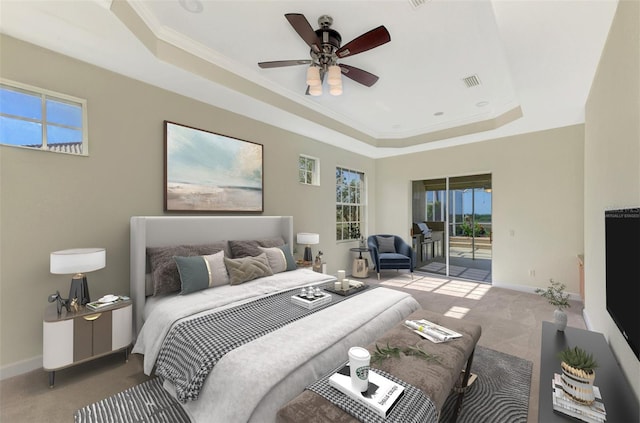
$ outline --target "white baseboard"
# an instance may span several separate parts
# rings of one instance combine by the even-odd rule
[[[0,368],[0,380],[6,379],[26,373],[34,370],[41,369],[43,365],[43,356],[37,356],[30,359],[24,360],[1,367]]]
[[[492,286],[502,288],[509,289],[522,292],[535,293],[536,287],[534,287],[527,285],[505,284],[497,282],[493,282]],[[570,296],[570,300],[574,300],[577,301],[582,302],[582,298],[581,298],[579,293],[573,293],[567,292]]]

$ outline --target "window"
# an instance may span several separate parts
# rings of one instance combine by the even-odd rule
[[[0,144],[6,145],[82,155],[88,155],[86,104],[85,100],[2,79],[0,83]]]
[[[319,168],[319,159],[312,157],[304,155],[299,155],[299,182],[303,184],[320,186]]]
[[[364,226],[365,184],[365,177],[364,173],[339,167],[336,167],[336,237],[337,241],[358,240],[363,235],[361,230]]]

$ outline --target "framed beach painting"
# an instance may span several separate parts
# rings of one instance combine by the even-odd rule
[[[165,163],[164,174],[165,178],[164,205],[165,211],[193,212],[263,212],[263,145],[170,122],[164,121]]]

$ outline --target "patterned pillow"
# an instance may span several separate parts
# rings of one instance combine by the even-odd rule
[[[224,251],[226,246],[226,241],[220,241],[212,244],[192,245],[182,245],[158,247],[151,247],[147,248],[147,254],[149,259],[153,284],[153,295],[165,294],[181,290],[181,283],[176,262],[173,258],[175,256],[182,256],[182,257],[214,254],[220,251]]]
[[[381,253],[396,253],[395,245],[395,241],[393,236],[389,237],[376,236],[376,238],[378,245],[378,252]]]
[[[272,238],[274,239],[250,240],[235,240],[229,241],[229,245],[231,252],[232,258],[239,258],[253,256],[259,256],[262,252],[259,247],[263,247],[267,248],[285,245],[281,238]]]
[[[269,265],[274,274],[287,271],[294,270],[297,268],[296,263],[287,244],[283,245],[283,246],[267,248],[263,247],[259,247],[261,251],[265,253],[267,257]]]
[[[223,258],[230,278],[230,285],[236,285],[262,277],[274,275],[270,267],[266,254],[264,253],[254,257],[246,257],[235,259]]]
[[[174,257],[179,272],[181,283],[181,294],[186,294],[213,287],[229,284],[229,278],[224,261],[224,250],[214,254],[204,256]]]

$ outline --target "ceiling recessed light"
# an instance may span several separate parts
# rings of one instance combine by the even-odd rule
[[[179,3],[183,8],[189,12],[194,13],[200,13],[202,12],[204,8],[202,2],[199,0],[179,0]]]
[[[477,105],[475,106],[480,107],[484,107],[488,105],[490,103],[487,101],[481,101],[475,104]]]
[[[436,112],[432,115],[437,116],[441,116],[445,113],[441,111],[437,111],[439,112]]]

